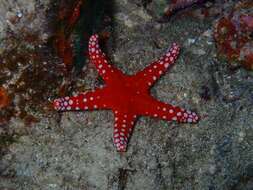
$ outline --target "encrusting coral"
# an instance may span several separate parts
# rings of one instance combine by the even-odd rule
[[[10,102],[9,96],[5,88],[1,87],[0,88],[0,109],[4,108],[8,106]]]
[[[253,70],[253,35],[252,37],[253,29],[253,1],[246,1],[244,2],[240,2],[236,4],[233,10],[221,17],[216,23],[214,27],[214,37],[219,55],[226,58],[227,61],[232,64],[239,63],[245,68],[249,70]]]

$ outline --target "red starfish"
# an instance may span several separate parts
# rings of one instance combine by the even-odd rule
[[[163,103],[157,100],[153,97],[149,95],[149,90],[152,86],[175,60],[179,53],[179,47],[175,42],[169,51],[157,61],[156,61],[141,71],[131,76],[123,74],[123,72],[109,64],[104,53],[100,50],[98,42],[98,35],[94,35],[90,37],[89,46],[89,54],[91,61],[95,66],[100,76],[102,77],[106,84],[105,86],[90,92],[81,93],[78,95],[71,97],[65,97],[54,100],[54,108],[59,111],[82,110],[109,109],[113,111],[115,116],[114,133],[113,137],[114,139],[114,143],[118,151],[125,151],[136,120],[138,116],[144,115],[171,121],[195,123],[199,120],[199,118],[196,113],[182,109],[182,108]]]

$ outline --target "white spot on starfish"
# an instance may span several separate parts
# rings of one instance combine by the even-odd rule
[[[187,111],[188,115],[189,114],[193,113],[191,111]]]
[[[191,123],[193,121],[191,120],[193,119],[189,118],[188,117],[187,122]]]
[[[69,100],[69,105],[72,105],[73,104],[73,100]]]
[[[173,117],[172,120],[175,121],[177,120],[177,117]]]

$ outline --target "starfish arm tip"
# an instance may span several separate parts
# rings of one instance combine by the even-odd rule
[[[179,43],[175,42],[174,43],[173,41],[172,46],[176,48],[180,48],[180,47]]]
[[[115,75],[115,73],[119,73],[119,70],[114,67],[110,64],[110,62],[105,54],[106,53],[103,53],[99,45],[99,36],[96,34],[95,34],[90,37],[88,48],[90,60],[95,66],[98,73],[105,81],[112,80],[112,79]]]
[[[125,140],[119,138],[115,138],[114,136],[114,144],[116,148],[117,151],[120,152],[126,152],[127,148],[127,143],[128,145],[127,140],[123,139]]]
[[[127,151],[127,150],[126,146],[119,146],[121,147],[117,147],[117,152],[123,153]]]
[[[113,141],[117,151],[120,152],[126,152],[129,140],[134,127],[134,124],[137,117],[137,115],[133,114],[122,113],[118,111],[114,111],[115,117],[115,122],[113,136]]]
[[[53,104],[53,108],[57,111],[68,111],[72,110],[71,104],[73,104],[73,100],[69,97],[67,95],[67,97],[55,99],[52,104]]]
[[[57,111],[60,111],[61,109],[61,100],[60,99],[56,99],[51,103],[53,104],[53,108]]]
[[[171,52],[177,55],[177,53],[178,55],[180,50],[180,46],[177,42],[173,42],[171,46],[167,49],[167,53],[170,52]]]
[[[97,35],[99,34],[94,34],[90,37],[89,42],[96,41],[97,41],[99,36]]]
[[[199,116],[194,112],[189,111],[185,111],[179,121],[181,122],[192,123],[198,123],[200,119],[200,116]]]

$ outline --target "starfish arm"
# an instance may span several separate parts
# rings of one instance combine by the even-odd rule
[[[97,34],[90,36],[89,45],[89,55],[91,62],[95,65],[97,70],[99,74],[103,79],[103,80],[107,81],[109,80],[118,73],[122,74],[122,72],[116,68],[109,64],[109,62],[105,55],[102,51],[99,46],[98,38],[99,38]]]
[[[115,119],[114,129],[113,138],[114,144],[119,152],[125,152],[127,148],[127,146],[131,133],[132,133],[135,122],[137,116],[133,114],[122,113],[117,111],[114,111]]]
[[[173,43],[171,47],[166,53],[166,54],[156,61],[155,61],[148,66],[144,69],[136,74],[137,79],[138,78],[141,78],[142,84],[146,86],[152,86],[166,71],[169,66],[174,63],[179,53],[180,47],[175,43]]]
[[[72,111],[85,110],[104,109],[106,108],[106,105],[103,103],[104,97],[103,89],[96,89],[98,90],[87,92],[81,93],[75,96],[69,97],[68,96],[66,97],[55,99],[53,103],[54,109],[58,111]]]
[[[196,113],[189,111],[186,110],[182,108],[168,104],[161,102],[155,99],[151,98],[151,100],[147,101],[139,106],[140,113],[139,114],[153,117],[163,119],[169,121],[176,121],[180,123],[197,123],[199,119],[199,117]]]

